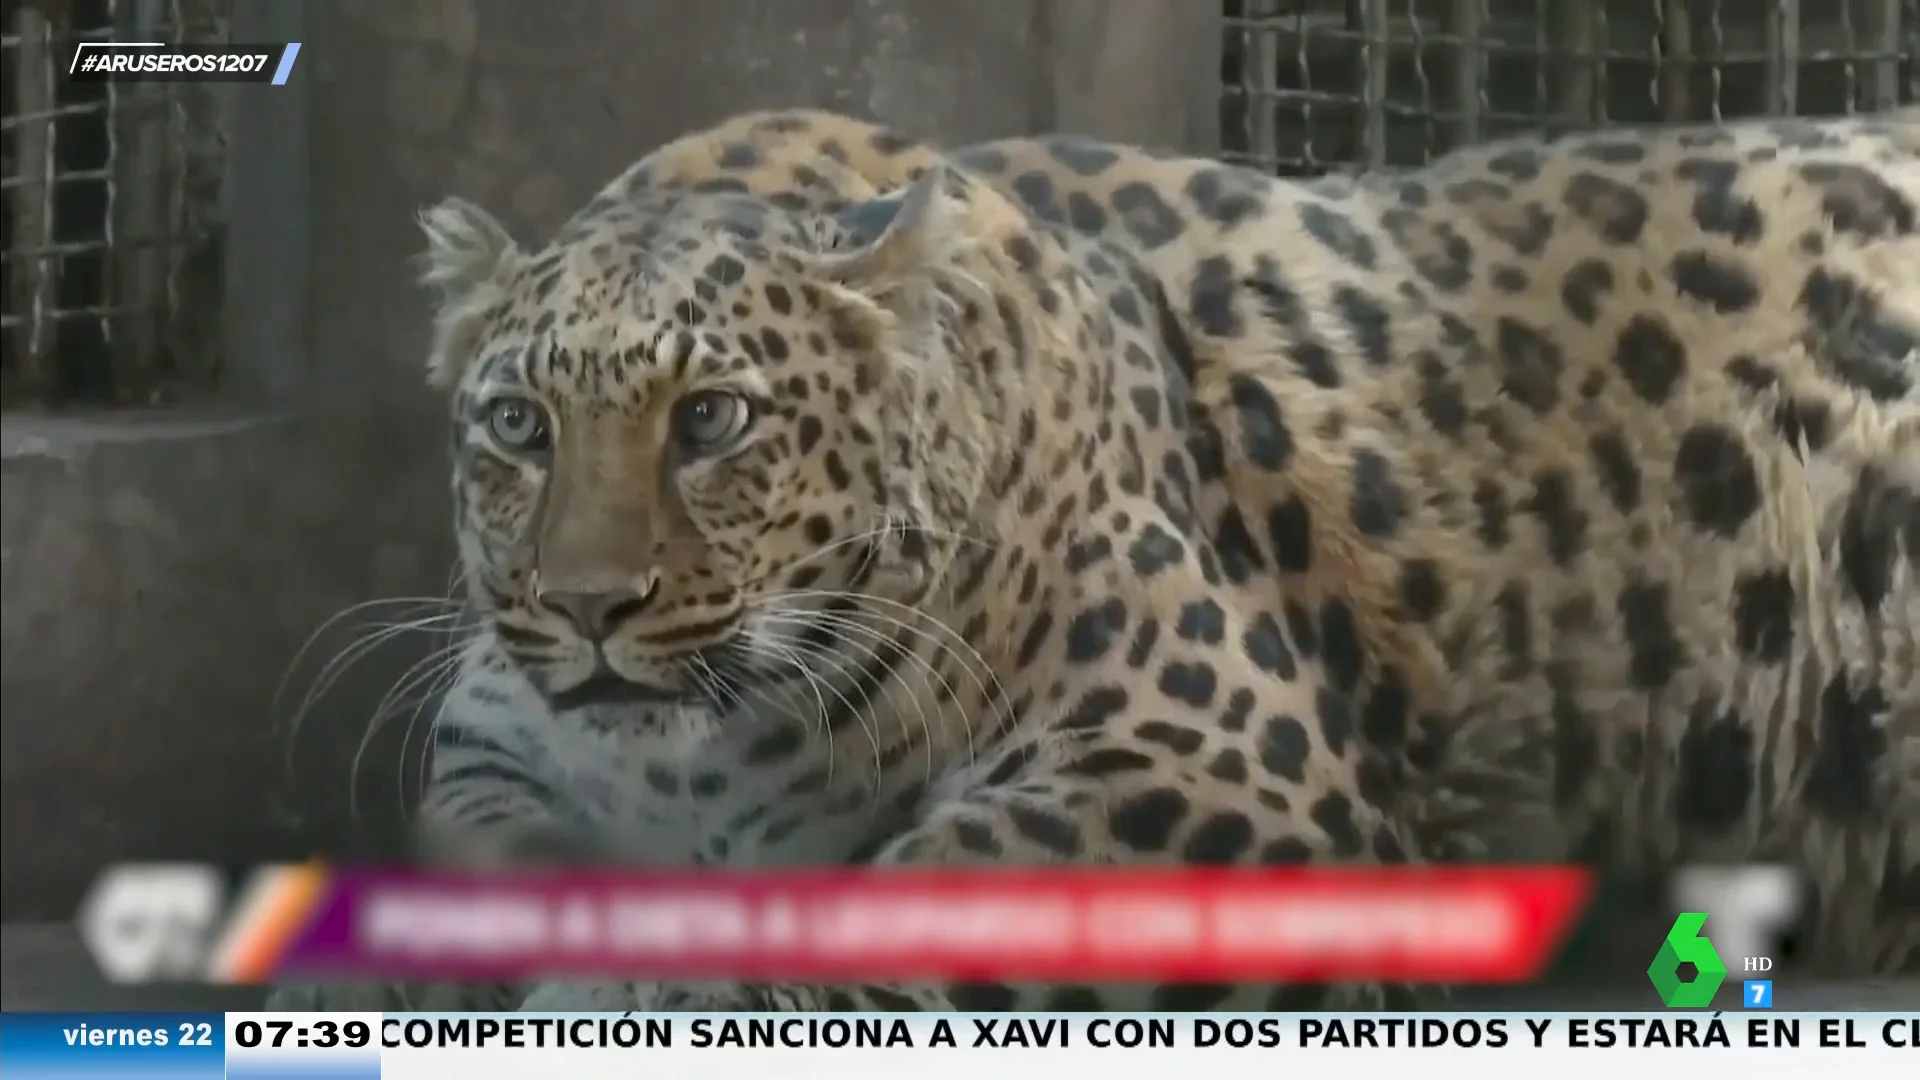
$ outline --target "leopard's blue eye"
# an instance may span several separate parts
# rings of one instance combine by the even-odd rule
[[[674,437],[683,450],[697,454],[710,454],[724,449],[740,438],[750,426],[753,419],[752,405],[746,398],[736,392],[721,390],[702,390],[689,395],[676,404],[673,414]]]
[[[523,397],[503,396],[490,403],[487,415],[487,424],[490,436],[501,446],[511,451],[531,453],[547,449],[550,444],[551,432],[545,409],[534,401]]]

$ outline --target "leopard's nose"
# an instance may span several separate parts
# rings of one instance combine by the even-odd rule
[[[567,620],[580,635],[596,645],[602,643],[624,622],[645,610],[659,592],[657,579],[650,579],[644,588],[627,587],[603,590],[568,589],[563,588],[545,589],[536,592],[536,600],[540,605]]]

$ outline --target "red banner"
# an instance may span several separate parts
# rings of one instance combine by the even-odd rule
[[[286,869],[259,879],[229,917],[207,969],[215,980],[250,981],[294,975],[495,980],[561,976],[667,979],[728,977],[761,980],[1311,981],[1525,982],[1545,971],[1584,905],[1592,884],[1583,871],[1565,868],[1285,870],[794,871],[632,874],[524,873],[508,878]]]

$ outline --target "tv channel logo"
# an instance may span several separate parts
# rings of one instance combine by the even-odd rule
[[[1677,918],[1647,972],[1663,1004],[1673,1008],[1711,1008],[1715,994],[1727,975],[1727,969],[1710,941],[1702,932],[1707,916],[1704,912],[1685,912]],[[1695,970],[1691,980],[1682,980],[1680,968],[1684,964],[1691,964]]]
[[[1712,943],[1702,931],[1707,915],[1703,913],[1683,913],[1676,921],[1647,972],[1665,1006],[1677,1008],[1703,1008],[1712,1007],[1714,996],[1729,972]],[[1744,980],[1741,1004],[1750,1008],[1772,1008],[1772,980]],[[1773,961],[1767,957],[1747,957],[1742,961],[1746,973],[1772,971]],[[1695,970],[1691,981],[1681,978],[1681,966],[1692,964]]]

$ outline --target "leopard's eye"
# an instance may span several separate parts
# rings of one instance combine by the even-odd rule
[[[493,401],[488,407],[487,424],[490,435],[503,448],[514,452],[529,453],[543,451],[549,447],[551,436],[550,427],[545,409],[537,403],[524,397],[504,396]]]
[[[716,453],[729,447],[747,432],[754,418],[751,402],[739,393],[723,390],[702,390],[689,395],[678,402],[673,410],[673,430],[676,443],[687,453],[700,455]]]

